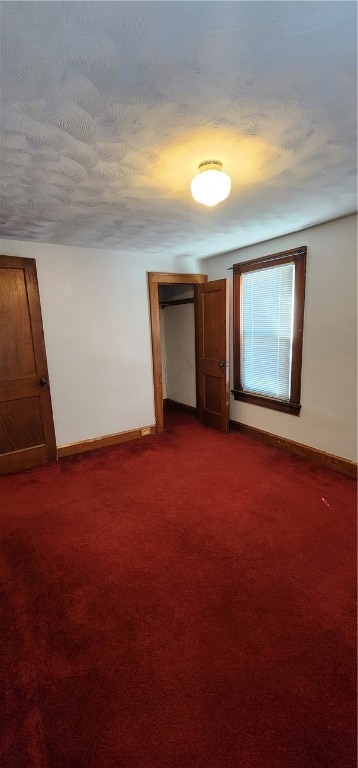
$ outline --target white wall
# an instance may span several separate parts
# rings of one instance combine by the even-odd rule
[[[162,375],[162,379],[163,399],[167,399],[167,385],[166,362],[166,351],[165,328],[165,318],[164,309],[160,309],[160,337],[161,353]]]
[[[196,379],[195,356],[195,327],[194,304],[185,304],[164,308],[165,337],[166,381],[167,398],[194,407],[196,406]]]
[[[293,234],[206,260],[204,269],[202,264],[201,271],[206,272],[209,280],[229,276],[231,289],[230,307],[232,328],[232,271],[227,271],[233,264],[298,246],[308,245],[302,372],[301,413],[298,417],[233,400],[231,395],[230,415],[232,419],[347,459],[357,461],[357,216],[350,217],[318,226]]]
[[[177,272],[200,272],[200,263],[193,259],[166,256],[148,257],[144,253],[128,256],[112,251],[12,241],[1,241],[1,253],[9,255],[36,258],[50,380],[57,444],[61,445],[153,424],[155,420],[149,309],[147,281],[147,271]]]

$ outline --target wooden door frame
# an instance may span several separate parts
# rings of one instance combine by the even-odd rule
[[[207,282],[207,275],[201,274],[165,273],[148,272],[148,282],[151,328],[154,394],[156,433],[162,433],[164,429],[163,389],[162,374],[161,347],[160,330],[159,288],[162,285],[172,285],[176,284],[189,285],[198,285]],[[197,377],[197,359],[196,361],[196,379]]]

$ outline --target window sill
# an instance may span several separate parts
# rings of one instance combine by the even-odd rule
[[[280,411],[286,413],[297,416],[300,416],[301,405],[292,403],[285,401],[281,401],[260,395],[247,393],[240,390],[231,390],[235,400],[243,401],[253,405],[257,405],[262,407]]]

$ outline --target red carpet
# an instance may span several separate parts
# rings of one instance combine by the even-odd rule
[[[89,454],[1,480],[2,516],[1,578],[4,697],[2,768],[353,768],[356,764],[355,729],[355,529],[356,493],[354,481],[236,433],[223,437],[187,417],[173,418],[167,433]]]

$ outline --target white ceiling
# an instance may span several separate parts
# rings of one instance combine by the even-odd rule
[[[2,2],[1,175],[3,184],[1,214],[3,236],[7,238],[135,251],[206,257],[350,213],[356,210],[356,2],[224,2]],[[234,182],[231,197],[213,210],[192,201],[188,187],[200,161],[219,158]]]

